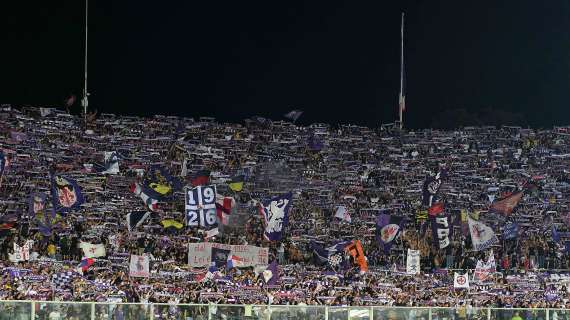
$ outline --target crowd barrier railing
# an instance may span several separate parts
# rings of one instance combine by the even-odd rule
[[[157,320],[161,319],[200,320],[217,320],[262,319],[267,320],[278,319],[345,320],[448,320],[456,319],[475,320],[518,320],[517,316],[524,320],[531,319],[553,320],[570,318],[570,309],[556,309],[536,308],[532,309],[510,308],[462,307],[451,308],[439,307],[345,306],[275,305],[204,304],[130,303],[96,302],[41,301],[18,301],[6,300],[0,302],[0,320],[8,319],[23,320],[63,319],[82,320],[109,320],[113,319],[134,320]]]

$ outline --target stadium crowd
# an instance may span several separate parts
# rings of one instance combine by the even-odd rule
[[[194,119],[168,116],[148,118],[103,114],[78,117],[54,108],[12,107],[4,104],[0,112],[0,268],[0,299],[9,300],[187,303],[358,306],[400,306],[569,308],[568,270],[570,262],[566,244],[570,237],[568,209],[570,138],[567,128],[540,130],[511,127],[468,127],[452,131],[425,130],[407,131],[388,126],[373,129],[359,126],[315,124],[307,126],[255,117],[242,124],[216,122],[213,118]],[[190,210],[188,192],[197,189],[202,202],[215,185],[215,223],[200,215],[202,221],[192,226],[189,211],[205,212],[203,204]],[[193,263],[191,248],[204,244],[224,244],[212,252],[207,264]],[[238,251],[229,253],[226,245],[240,246],[260,253],[262,263],[245,263]],[[157,316],[176,318],[183,307],[170,307]],[[284,219],[274,222],[277,210]],[[525,320],[538,317],[521,313]],[[222,251],[221,262],[213,253]],[[409,263],[415,253],[418,261]],[[140,306],[141,315],[149,311]]]

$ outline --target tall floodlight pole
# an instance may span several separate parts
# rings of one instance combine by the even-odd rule
[[[404,12],[402,12],[401,19],[401,51],[400,78],[400,82],[399,105],[399,120],[400,130],[403,126],[403,112],[405,109],[404,76]]]
[[[88,99],[89,94],[87,85],[88,75],[88,0],[85,0],[85,41],[84,64],[84,84],[82,102],[83,109],[85,120],[87,119]]]

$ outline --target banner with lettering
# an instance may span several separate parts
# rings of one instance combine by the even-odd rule
[[[420,273],[420,252],[421,251],[417,250],[408,249],[407,252],[406,268],[406,272],[409,274],[415,275]]]
[[[150,261],[149,256],[147,256],[131,255],[130,261],[130,265],[129,276],[132,277],[150,277],[149,267]]]
[[[188,264],[192,267],[205,267],[210,265],[212,257],[212,248],[227,250],[230,250],[230,255],[234,255],[240,257],[243,261],[243,267],[262,265],[268,265],[268,248],[264,248],[247,245],[231,245],[208,242],[203,243],[190,243],[188,253]]]
[[[436,216],[430,216],[432,227],[433,240],[434,244],[437,248],[442,249],[446,248],[450,243],[450,239],[453,229],[450,222],[450,214],[440,214]]]

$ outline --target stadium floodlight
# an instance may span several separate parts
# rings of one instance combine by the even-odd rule
[[[85,119],[87,119],[88,97],[89,95],[87,87],[88,73],[88,0],[85,0],[85,41],[84,64],[84,84],[82,101],[81,103],[83,107],[83,111]]]
[[[400,85],[399,100],[399,129],[401,130],[403,126],[403,113],[405,110],[405,95],[404,60],[404,12],[402,12],[401,19],[401,50],[400,63]]]

